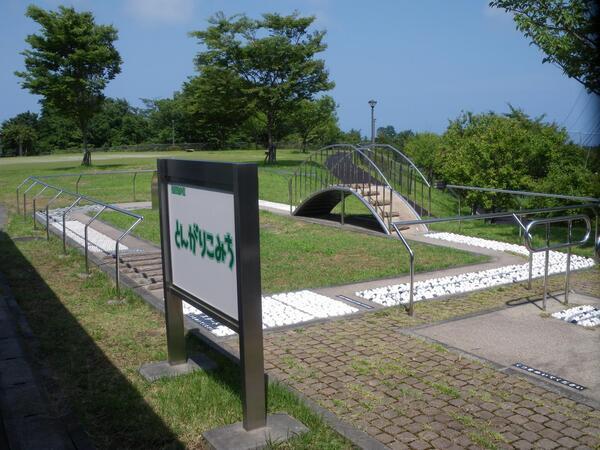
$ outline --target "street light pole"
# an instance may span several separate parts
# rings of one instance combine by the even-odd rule
[[[175,143],[175,133],[174,120],[172,120],[172,143],[173,147]]]
[[[371,109],[371,144],[374,145],[375,143],[375,125],[374,108],[377,103],[377,101],[373,100],[369,100],[368,104],[370,105]]]

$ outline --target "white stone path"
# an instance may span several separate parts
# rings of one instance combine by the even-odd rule
[[[307,290],[262,296],[263,329],[292,325],[318,319],[342,316],[358,312],[358,309],[344,302]],[[415,283],[415,301],[423,300],[481,289],[509,283],[524,281],[528,278],[528,263],[520,265],[510,265],[488,270],[468,272],[459,275],[428,279]],[[529,251],[523,246],[450,233],[428,233],[426,237],[506,252],[510,252],[527,256]],[[408,283],[385,286],[358,292],[355,294],[383,306],[392,306],[408,302]],[[232,330],[216,321],[192,306],[184,302],[184,314],[189,318],[217,336],[226,336],[234,334]],[[115,246],[115,240],[93,229],[93,225],[88,228],[89,251],[102,252],[113,253]],[[80,245],[84,245],[84,224],[76,220],[65,221],[67,236]],[[564,272],[566,265],[566,254],[559,252],[550,252],[549,274]],[[572,270],[590,267],[594,264],[592,259],[573,255],[571,262]],[[543,276],[544,253],[534,254],[533,277]],[[62,233],[62,208],[51,212],[51,226]],[[97,206],[84,206],[71,210],[84,213],[98,210]],[[263,202],[262,207],[282,209],[290,208],[286,205]],[[121,250],[127,250],[127,246],[121,245]]]
[[[457,275],[429,279],[414,283],[414,302],[444,296],[468,292],[527,280],[529,272],[529,263],[516,265],[510,265],[482,271],[469,272]],[[452,233],[429,233],[425,235],[430,238],[459,243],[482,248],[487,248],[499,251],[515,253],[528,256],[529,252],[524,246],[492,240],[471,237]],[[409,299],[409,283],[389,285],[357,292],[356,295],[384,306],[390,306],[408,303]],[[551,251],[549,255],[549,274],[561,273],[566,271],[566,253]],[[544,272],[545,253],[533,253],[533,278],[543,277]],[[583,269],[595,265],[593,259],[575,255],[571,255],[571,270]]]

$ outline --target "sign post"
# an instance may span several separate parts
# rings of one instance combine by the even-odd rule
[[[167,374],[185,373],[192,369],[186,355],[182,302],[185,301],[238,333],[242,382],[243,422],[207,432],[204,437],[213,448],[259,448],[269,442],[288,438],[290,434],[298,434],[307,430],[304,426],[287,415],[266,416],[266,386],[264,374],[258,204],[258,180],[256,164],[158,159],[158,185],[168,357]]]

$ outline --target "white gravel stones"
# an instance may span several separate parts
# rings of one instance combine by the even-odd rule
[[[88,250],[91,252],[97,252],[112,253],[115,249],[116,241],[113,239],[95,230],[90,226],[88,229]],[[65,220],[65,227],[66,235],[83,248],[85,244],[85,224],[76,220]],[[49,222],[51,227],[56,228],[62,236],[62,213],[65,209],[58,209],[50,212]],[[87,206],[76,209],[79,211],[93,211],[98,208],[94,206]],[[121,251],[129,248],[121,243],[119,247]],[[38,213],[38,216],[45,220],[45,214]]]
[[[500,285],[524,281],[528,279],[529,267],[526,263],[518,265],[510,265],[498,268],[481,271],[470,272],[458,275],[436,278],[415,282],[414,287],[414,302],[444,296],[468,292]],[[409,283],[392,285],[357,292],[356,295],[385,306],[389,306],[407,303],[409,299]],[[428,233],[428,237],[506,252],[510,252],[528,256],[529,252],[524,246],[509,244],[497,241],[471,237],[450,233]],[[549,263],[548,274],[563,273],[566,269],[566,253],[551,251],[549,255]],[[544,267],[545,253],[534,253],[532,274],[534,278],[542,277],[544,273]],[[594,261],[590,258],[571,255],[571,270],[576,270],[594,266]]]
[[[278,327],[300,323],[312,320],[351,314],[359,310],[343,302],[306,290],[297,292],[283,293],[262,297],[263,329]],[[232,330],[207,316],[199,310],[184,302],[183,309],[186,316],[218,336],[226,336],[234,334]]]
[[[552,317],[571,323],[586,327],[600,326],[600,310],[598,307],[591,305],[582,305],[557,312],[552,314]]]

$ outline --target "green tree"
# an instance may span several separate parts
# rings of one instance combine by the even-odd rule
[[[291,117],[292,125],[299,135],[302,142],[302,151],[305,152],[308,144],[314,142],[322,143],[328,140],[332,134],[336,134],[337,123],[336,108],[336,104],[332,97],[328,96],[324,96],[316,100],[301,100],[297,106]]]
[[[121,145],[127,145],[138,144],[147,141],[149,137],[148,119],[143,112],[133,107],[124,99],[119,99],[107,98],[103,103],[101,109],[93,118],[90,123],[89,130],[90,128],[89,142],[96,147],[109,147]]]
[[[93,116],[100,108],[104,97],[103,92],[108,82],[120,72],[121,58],[114,45],[117,35],[116,28],[106,25],[97,25],[91,12],[76,12],[74,8],[59,6],[58,11],[50,11],[31,5],[25,14],[41,26],[40,34],[31,34],[25,39],[31,48],[24,51],[26,72],[16,72],[17,76],[23,78],[22,86],[32,93],[44,97],[41,101],[75,122],[81,131],[84,155],[82,164],[91,165],[91,155],[87,147],[88,126]]]
[[[18,115],[3,122],[0,128],[0,141],[3,151],[13,151],[18,156],[22,156],[25,154],[30,154],[34,151],[38,136],[38,117],[36,113],[26,112]]]
[[[403,150],[406,155],[431,179],[434,173],[436,154],[441,143],[441,136],[437,134],[429,132],[424,132],[420,133],[417,133],[406,139]]]
[[[258,20],[251,19],[244,15],[237,15],[227,19],[223,13],[218,13],[209,20],[210,25],[206,30],[190,33],[206,46],[207,50],[198,54],[196,58],[197,67],[200,73],[211,68],[219,68],[240,78],[243,84],[243,91],[248,101],[254,102],[256,109],[265,114],[268,143],[269,147],[274,144],[274,133],[282,117],[292,111],[299,100],[312,98],[316,93],[333,88],[334,84],[328,80],[328,74],[323,60],[316,59],[315,55],[325,50],[326,45],[323,41],[325,31],[308,31],[314,21],[314,17],[301,17],[297,12],[287,16],[276,14],[265,14]]]
[[[557,152],[565,151],[568,140],[567,132],[554,124],[542,123],[542,117],[531,119],[521,111],[512,108],[506,116],[492,113],[479,114],[465,113],[449,124],[436,155],[436,165],[442,178],[447,182],[453,184],[519,190],[540,190],[540,184],[548,173],[550,148]],[[467,202],[473,206],[480,206],[488,209],[514,207],[513,198],[500,194],[485,194],[477,192],[471,192],[466,195]]]
[[[504,9],[512,14],[518,30],[524,33],[526,37],[546,55],[543,61],[556,64],[570,77],[575,79],[585,86],[588,91],[600,95],[600,58],[598,58],[598,29],[600,29],[600,20],[592,0],[492,0],[490,6]]]
[[[246,98],[243,91],[243,81],[236,74],[229,70],[224,70],[218,67],[206,67],[199,76],[192,78],[183,86],[182,99],[186,123],[195,133],[195,140],[208,143],[211,147],[224,148],[232,139],[253,113],[253,102]]]

